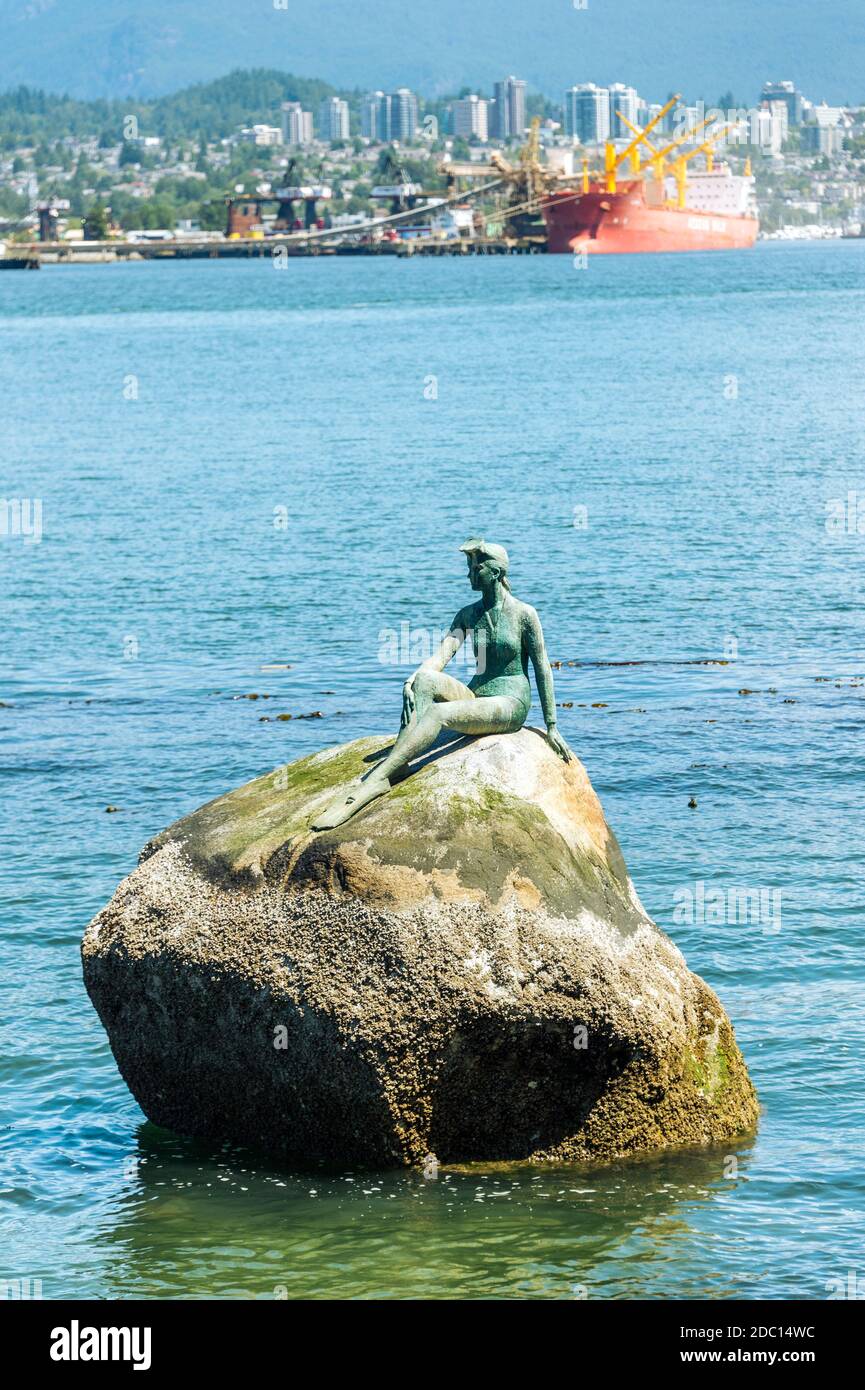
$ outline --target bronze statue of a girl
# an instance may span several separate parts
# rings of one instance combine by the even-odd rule
[[[474,538],[459,547],[466,553],[470,586],[481,594],[479,601],[460,609],[437,653],[422,664],[403,686],[403,707],[400,731],[388,755],[358,782],[338,797],[316,821],[313,830],[332,829],[345,821],[370,802],[390,790],[393,780],[409,763],[431,747],[444,729],[471,736],[516,732],[524,725],[532,702],[527,667],[531,660],[551,748],[567,762],[574,756],[557,730],[553,679],[537,610],[513,597],[508,581],[509,556],[504,547]],[[470,634],[478,669],[467,686],[443,670]]]

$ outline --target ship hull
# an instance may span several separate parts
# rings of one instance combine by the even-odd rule
[[[754,246],[759,228],[758,218],[647,205],[638,186],[612,194],[598,188],[584,193],[564,191],[553,194],[543,208],[548,234],[549,253],[622,254],[744,249]]]

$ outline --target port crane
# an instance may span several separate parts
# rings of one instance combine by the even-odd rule
[[[300,183],[295,176],[298,165],[297,158],[291,157],[287,166],[284,181],[274,194],[279,201],[274,227],[278,230],[294,230],[300,221],[297,209],[299,203],[304,207],[303,226],[308,230],[317,226],[320,220],[317,203],[330,201],[332,197],[332,189],[321,180],[321,167],[319,166],[319,183]]]
[[[273,225],[276,230],[291,231],[303,229],[310,231],[322,225],[318,204],[329,202],[333,196],[331,187],[324,182],[300,183],[296,177],[298,162],[296,158],[291,158],[286,168],[282,186],[266,192],[245,193],[237,190],[221,199],[227,209],[226,236],[229,240],[263,236],[262,207],[268,204],[277,203],[276,217]],[[299,213],[300,205],[303,209],[302,219]]]
[[[546,241],[546,231],[540,209],[545,194],[558,181],[558,174],[542,165],[540,157],[540,117],[534,116],[530,124],[527,141],[520,150],[516,164],[512,163],[497,151],[491,155],[489,169],[501,175],[502,182],[508,193],[501,215],[506,234],[525,240]]]
[[[397,153],[392,147],[388,147],[382,154],[379,161],[379,173],[388,181],[373,187],[370,194],[373,199],[389,201],[392,215],[414,210],[421,199],[437,196],[430,193],[425,193],[422,186],[410,179]]]

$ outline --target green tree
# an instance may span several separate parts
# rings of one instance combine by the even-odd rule
[[[212,231],[225,229],[227,218],[225,206],[221,200],[214,199],[202,201],[198,206],[196,212],[190,215],[198,218],[202,230]]]
[[[142,163],[142,151],[136,143],[124,139],[120,151],[118,161],[119,167],[138,166]]]
[[[86,224],[87,240],[104,240],[108,238],[109,228],[107,209],[101,202],[94,202],[88,209],[86,215]]]
[[[176,210],[173,203],[166,199],[154,199],[142,203],[140,220],[138,226],[144,229],[173,229],[176,221]]]

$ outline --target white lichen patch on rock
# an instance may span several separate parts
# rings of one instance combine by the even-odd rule
[[[387,795],[335,830],[314,835],[310,827],[318,808],[374,764],[388,740],[366,739],[289,764],[209,803],[146,845],[138,866],[87,930],[82,947],[86,985],[107,1030],[121,1071],[149,1119],[181,1133],[266,1147],[294,1163],[410,1164],[434,1152],[441,1161],[608,1158],[653,1148],[720,1141],[754,1126],[755,1095],[721,1004],[646,915],[632,886],[618,846],[582,765],[562,763],[536,730],[458,742],[437,750]]]

